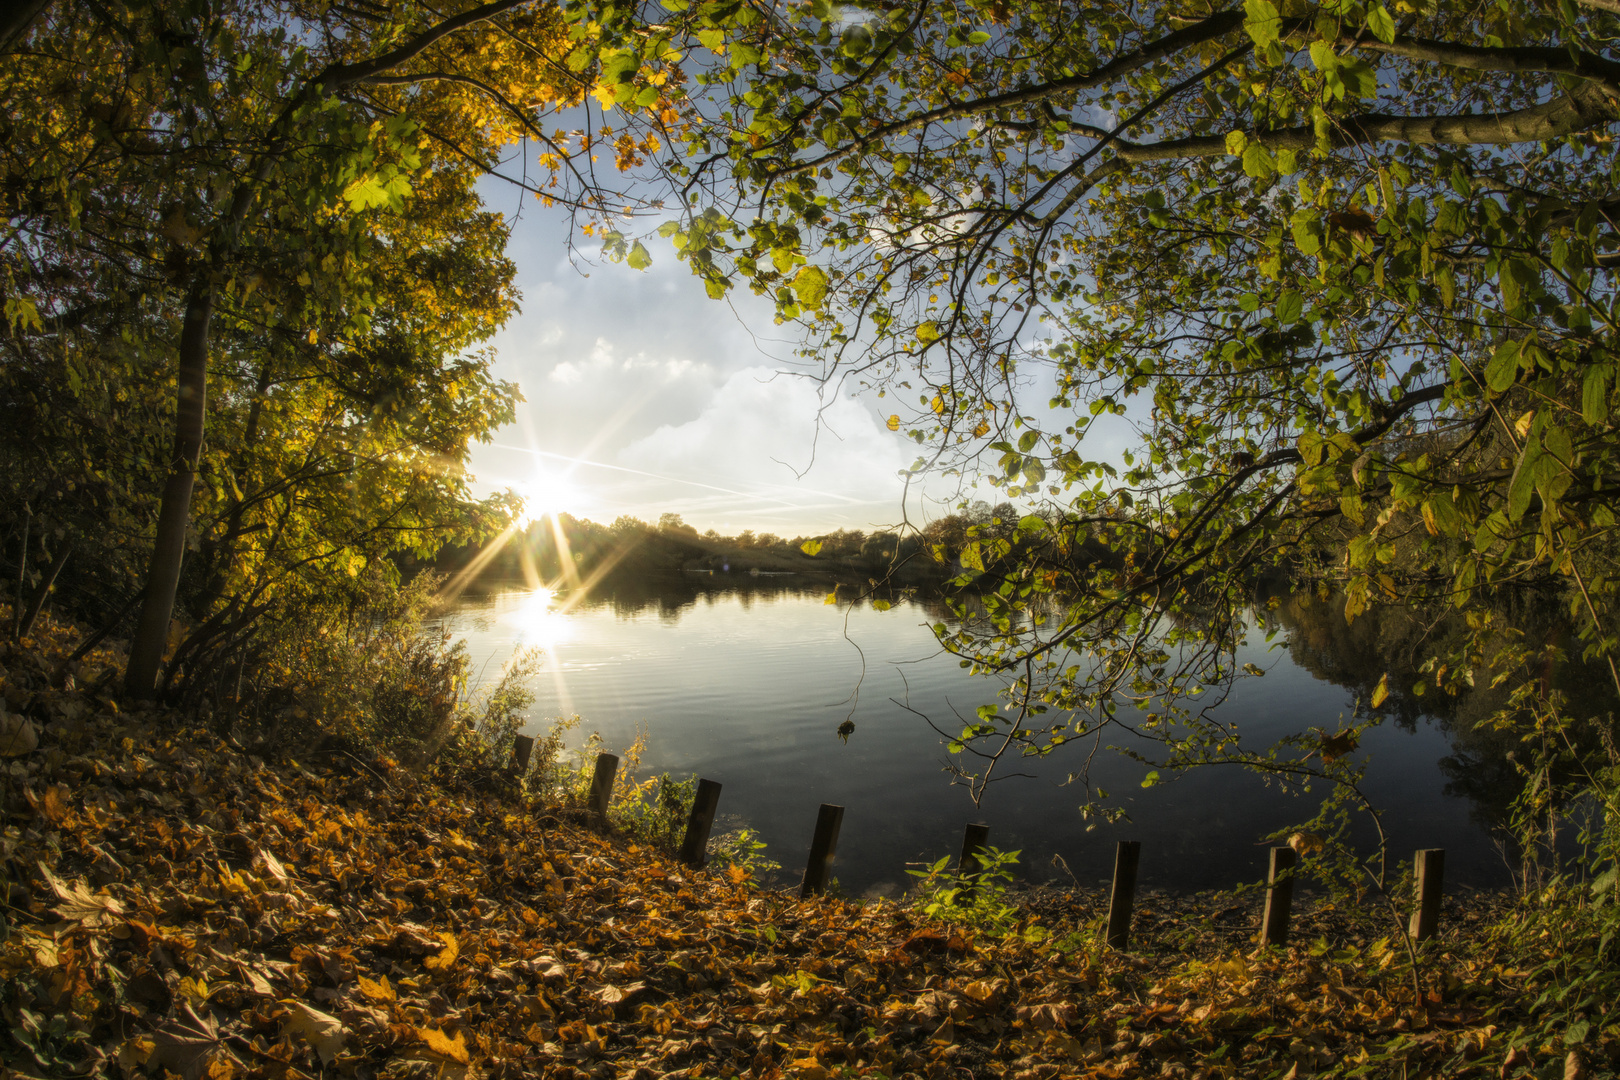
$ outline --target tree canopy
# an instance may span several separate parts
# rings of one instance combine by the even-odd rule
[[[0,371],[6,389],[7,517],[39,516],[50,550],[81,539],[71,576],[92,619],[140,614],[124,685],[139,695],[208,658],[239,657],[258,618],[280,600],[330,591],[401,551],[427,556],[448,541],[473,539],[506,522],[503,499],[473,503],[463,475],[468,446],[511,418],[517,387],[492,379],[484,344],[517,308],[512,265],[503,252],[509,222],[483,208],[475,184],[493,174],[551,201],[586,207],[599,197],[590,133],[560,131],[553,115],[579,102],[593,83],[566,59],[582,47],[555,7],[516,0],[437,7],[332,5],[254,0],[100,4],[58,0],[30,6],[4,28],[6,124],[0,148],[5,214],[0,272],[8,328]],[[543,148],[542,172],[504,174],[501,155],[520,140]]]
[[[985,754],[1034,753],[1120,725],[1157,744],[1149,759],[1173,766],[1249,757],[1207,705],[1244,672],[1236,651],[1254,624],[1255,581],[1279,572],[1355,617],[1378,603],[1463,613],[1471,632],[1428,655],[1422,681],[1435,693],[1480,677],[1509,679],[1518,712],[1592,739],[1601,718],[1566,716],[1539,674],[1555,653],[1598,663],[1616,683],[1615,526],[1616,132],[1620,114],[1619,18],[1608,0],[1468,5],[1444,2],[1042,3],[745,4],[675,0],[650,11],[609,4],[591,10],[624,40],[675,40],[692,49],[692,83],[663,165],[682,212],[660,229],[716,296],[743,285],[774,299],[779,319],[804,325],[806,361],[831,382],[864,384],[898,403],[888,422],[920,445],[916,471],[976,470],[1026,507],[1014,538],[986,536],[965,554],[969,577],[994,566],[981,617],[939,637],[977,669],[1014,679],[1002,707],[985,706],[955,747]],[[1578,645],[1519,640],[1508,613],[1516,603],[1558,604],[1578,630]],[[1336,732],[1293,748],[1290,761],[1333,761]]]

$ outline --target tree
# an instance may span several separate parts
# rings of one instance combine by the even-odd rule
[[[1245,749],[1207,707],[1236,678],[1256,580],[1269,572],[1343,591],[1346,618],[1382,602],[1465,612],[1471,632],[1424,668],[1429,690],[1454,688],[1492,665],[1519,689],[1511,703],[1543,751],[1559,745],[1545,724],[1590,733],[1601,718],[1563,715],[1536,682],[1539,643],[1520,642],[1500,613],[1509,595],[1555,596],[1620,691],[1615,663],[1616,263],[1620,261],[1614,132],[1620,113],[1619,21],[1611,4],[1326,3],[1007,5],[996,0],[851,6],[818,1],[790,6],[691,3],[657,29],[702,44],[712,58],[688,95],[666,171],[685,213],[661,229],[715,296],[745,283],[806,329],[805,359],[827,378],[906,395],[888,423],[920,444],[917,471],[982,466],[1007,495],[1051,506],[963,549],[966,578],[1018,551],[984,590],[984,616],[940,637],[979,670],[1013,678],[1003,707],[985,706],[952,747],[982,753],[979,783],[1005,754],[1040,754],[1112,726],[1130,728],[1161,768],[1232,759],[1304,778],[1327,770],[1336,733],[1308,734],[1269,755]],[[1087,456],[1096,417],[1121,417],[1139,436],[1126,454]],[[600,15],[628,40],[631,20],[618,6]]]
[[[461,355],[495,330],[515,305],[498,218],[480,212],[472,182],[497,170],[500,148],[522,138],[546,144],[552,185],[535,193],[588,204],[595,189],[569,159],[589,153],[589,138],[571,151],[539,126],[544,113],[590,90],[589,52],[570,39],[557,9],[520,0],[458,5],[450,12],[266,2],[81,4],[60,0],[15,29],[8,24],[6,179],[6,308],[14,349],[42,373],[51,353],[68,360],[72,396],[105,356],[148,379],[174,358],[173,433],[125,688],[147,694],[159,678],[187,546],[199,546],[208,565],[197,587],[197,619],[244,618],[264,584],[247,585],[263,567],[239,565],[243,536],[257,531],[285,552],[312,501],[308,483],[345,490],[344,513],[326,515],[292,565],[347,563],[382,549],[424,548],[426,536],[450,527],[467,440],[486,434],[510,413],[514,389],[489,382],[486,361]],[[210,464],[222,511],[202,529],[196,515],[196,478]],[[298,436],[270,444],[277,416]],[[116,327],[123,348],[86,337]],[[255,520],[285,499],[279,524]],[[230,450],[208,463],[205,444]]]

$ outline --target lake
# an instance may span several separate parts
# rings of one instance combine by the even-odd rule
[[[1077,811],[1083,792],[1062,782],[1080,768],[1087,746],[1078,742],[992,786],[978,809],[942,768],[949,754],[925,717],[953,732],[995,693],[995,684],[967,674],[938,649],[927,626],[942,617],[938,606],[903,600],[887,611],[823,603],[826,585],[789,580],[676,575],[567,598],[517,584],[490,584],[464,596],[445,622],[468,646],[478,680],[492,679],[518,648],[539,647],[545,659],[527,732],[543,733],[547,717],[578,713],[585,719],[573,742],[597,731],[614,751],[647,732],[643,773],[697,774],[723,783],[718,828],[743,823],[756,830],[793,882],[802,872],[819,803],[846,806],[834,875],[850,894],[895,895],[907,887],[906,865],[957,854],[966,822],[988,822],[992,846],[1021,850],[1021,872],[1032,880],[1073,879],[1088,887],[1108,881],[1117,840],[1142,841],[1140,879],[1145,887],[1177,891],[1223,888],[1264,878],[1267,833],[1312,815],[1306,799],[1282,793],[1243,769],[1208,769],[1143,790],[1144,767],[1106,752],[1098,754],[1091,779],[1114,795],[1131,820],[1088,830]],[[1483,767],[1454,747],[1445,722],[1418,714],[1369,731],[1361,747],[1371,760],[1365,791],[1382,809],[1394,852],[1407,860],[1416,847],[1445,847],[1447,884],[1497,888],[1511,881],[1504,858],[1487,824],[1493,811],[1470,778]],[[1239,658],[1267,669],[1264,678],[1243,679],[1220,709],[1241,718],[1245,740],[1262,747],[1281,734],[1313,725],[1333,730],[1367,694],[1363,676],[1319,677],[1293,656],[1314,657],[1306,628],[1291,627],[1296,649],[1255,644]],[[846,718],[857,726],[846,744],[835,733]]]

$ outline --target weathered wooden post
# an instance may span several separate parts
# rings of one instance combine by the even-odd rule
[[[1293,890],[1293,877],[1288,872],[1294,867],[1296,860],[1295,851],[1289,847],[1283,846],[1271,848],[1267,890],[1260,939],[1262,945],[1285,946],[1287,941]]]
[[[589,809],[593,817],[605,823],[619,759],[615,754],[601,752],[597,759],[589,797]]]
[[[534,738],[520,734],[514,736],[513,755],[511,770],[516,777],[520,779],[527,773],[531,759],[534,743]]]
[[[822,804],[819,810],[807,865],[801,887],[801,899],[822,893],[828,881],[831,864],[835,856],[838,836],[845,807],[832,804]]]
[[[979,854],[984,851],[988,844],[989,825],[981,823],[971,823],[966,826],[958,867],[958,875],[961,885],[961,894],[965,899],[973,894],[981,868],[978,859]]]
[[[1437,931],[1443,887],[1444,849],[1420,849],[1415,853],[1416,905],[1410,918],[1409,933],[1413,940],[1420,942],[1430,939]]]
[[[687,827],[679,855],[680,861],[694,868],[702,868],[706,861],[706,849],[716,812],[718,800],[722,787],[721,783],[700,778],[690,813]]]
[[[1119,841],[1117,848],[1106,935],[1107,945],[1120,951],[1128,948],[1140,852],[1140,841]]]

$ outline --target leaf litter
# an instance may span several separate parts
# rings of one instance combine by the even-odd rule
[[[94,693],[96,653],[78,671],[93,690],[50,688],[45,658],[14,649],[5,661],[5,700],[39,730],[38,747],[5,763],[3,859],[7,931],[0,953],[7,1071],[13,1075],[234,1080],[457,1080],[889,1077],[1047,1079],[1061,1077],[1531,1076],[1563,1063],[1585,1076],[1583,1060],[1522,1041],[1530,978],[1489,947],[1490,904],[1450,905],[1443,938],[1425,948],[1422,1001],[1414,1001],[1403,948],[1366,919],[1325,904],[1297,916],[1294,947],[1255,949],[1252,899],[1144,897],[1127,954],[1097,944],[1105,897],[1049,887],[1023,894],[1010,932],[929,919],[902,904],[798,897],[764,888],[737,866],[694,872],[652,848],[594,832],[566,814],[452,777],[416,777],[381,762],[261,760],[186,717]],[[1594,1044],[1611,1061],[1616,1040],[1606,1031]]]

